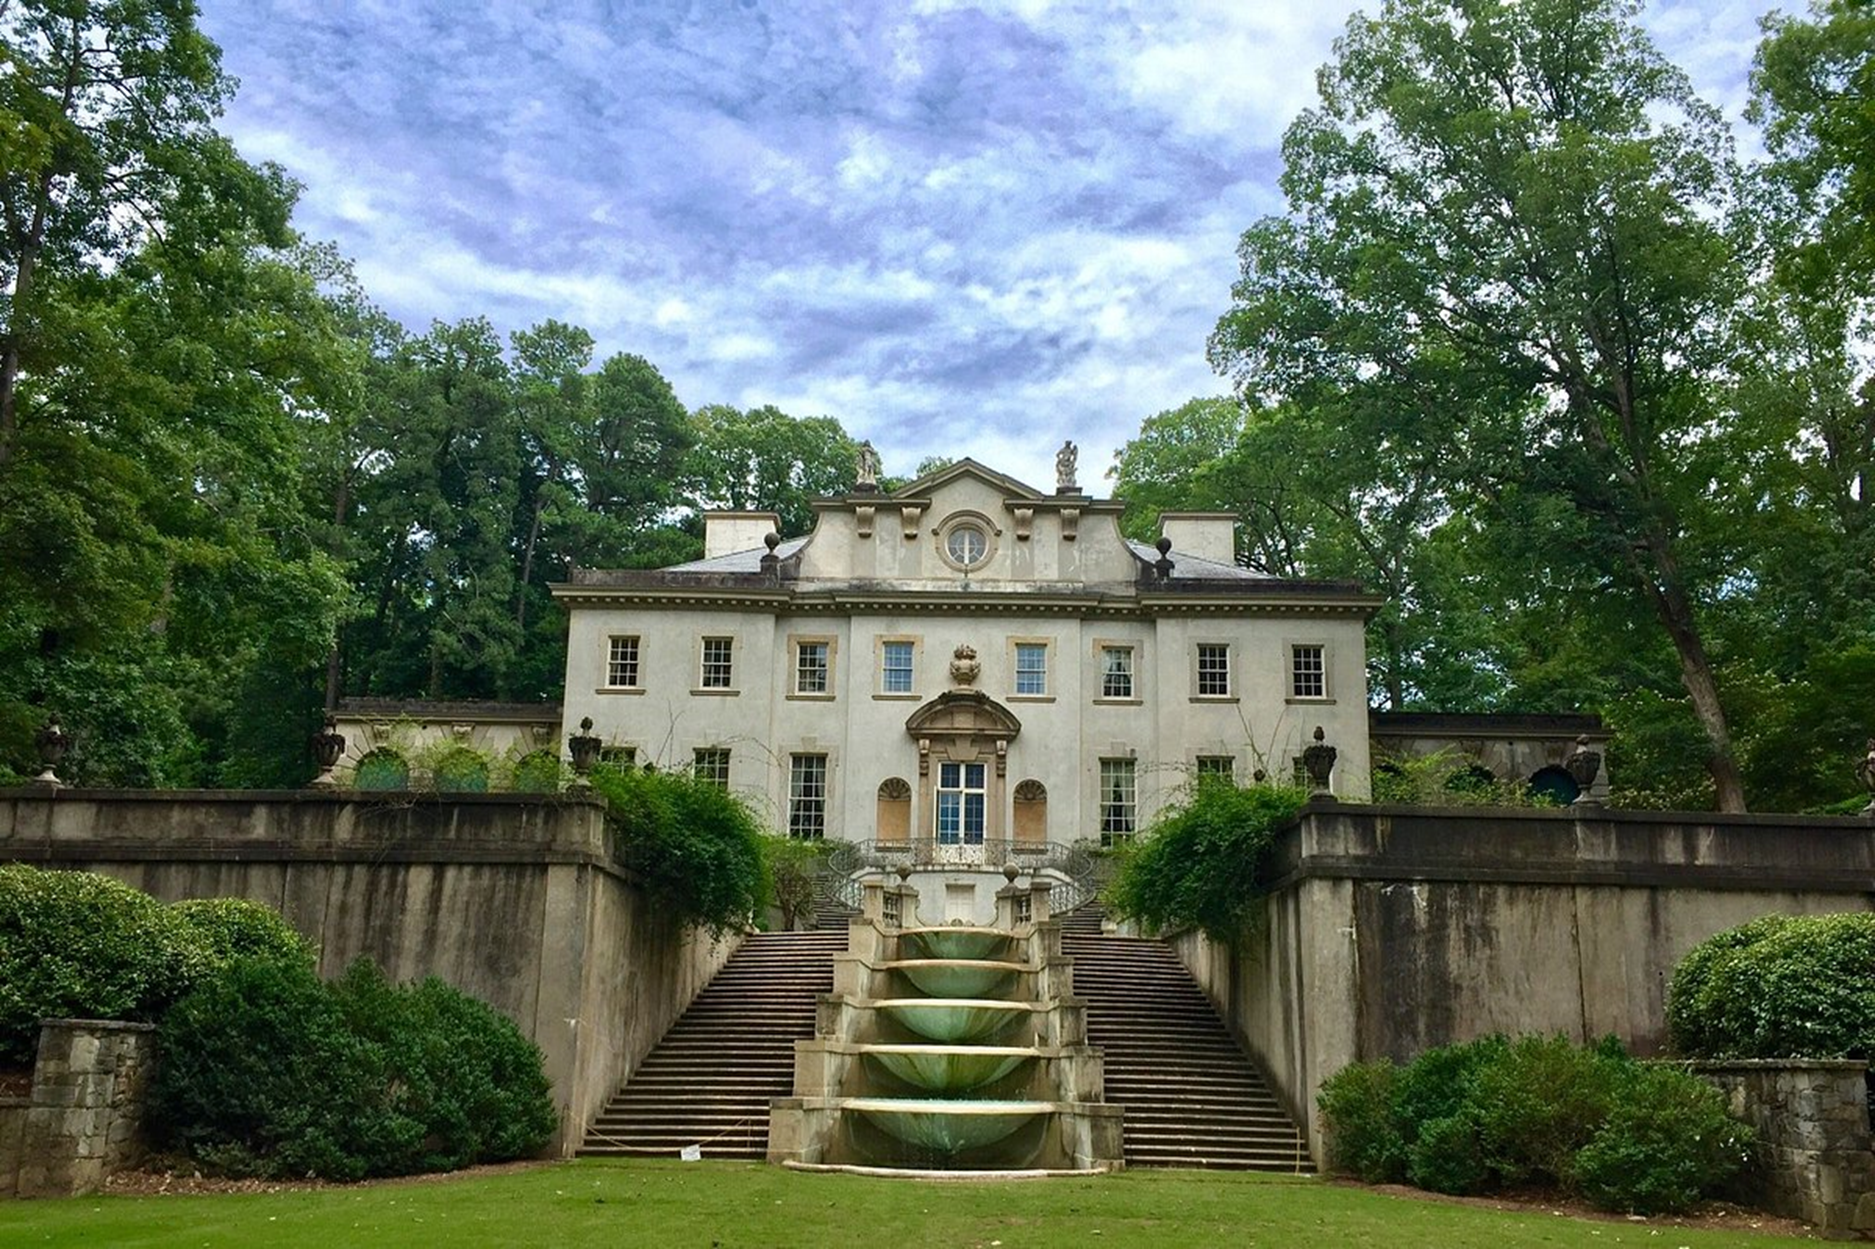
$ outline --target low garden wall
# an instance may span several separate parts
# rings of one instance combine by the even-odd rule
[[[1404,1061],[1429,1048],[1496,1032],[1560,1034],[1581,1042],[1613,1034],[1639,1054],[1659,1053],[1666,1041],[1664,991],[1675,964],[1696,942],[1758,916],[1870,910],[1875,869],[1875,824],[1853,817],[1723,816],[1605,810],[1499,810],[1364,806],[1312,802],[1277,842],[1277,879],[1253,933],[1232,947],[1191,931],[1174,939],[1177,950],[1234,1032],[1267,1069],[1282,1099],[1309,1137],[1317,1165],[1326,1163],[1313,1108],[1321,1082],[1350,1062],[1386,1058]]]
[[[1727,1096],[1731,1115],[1752,1125],[1758,1136],[1755,1161],[1734,1183],[1734,1197],[1758,1208],[1810,1222],[1835,1239],[1875,1235],[1875,1142],[1871,1135],[1867,1089],[1867,1064],[1859,1061],[1756,1060],[1692,1063],[1689,1068]]]
[[[320,972],[330,978],[361,955],[375,959],[395,981],[434,975],[501,1010],[541,1047],[562,1121],[555,1149],[570,1155],[585,1127],[734,949],[662,913],[609,858],[601,803],[580,796],[371,794],[347,792],[164,792],[61,789],[0,791],[0,860],[100,871],[168,901],[194,897],[242,897],[269,904],[320,947]]]
[[[76,1020],[55,1020],[43,1022],[28,1096],[0,1098],[0,1198],[81,1195],[98,1191],[109,1173],[138,1161],[144,1153],[141,1132],[145,1090],[153,1056],[153,1028],[146,1024]]]

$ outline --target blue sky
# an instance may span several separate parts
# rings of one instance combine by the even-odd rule
[[[1056,446],[1071,436],[1081,445],[1081,485],[1100,494],[1113,451],[1152,413],[1225,389],[1204,361],[1205,338],[1228,303],[1236,237],[1256,217],[1280,210],[1278,143],[1354,4],[1189,0],[1179,3],[952,3],[560,0],[480,5],[440,0],[204,0],[203,24],[241,85],[224,124],[247,157],[277,161],[305,185],[298,224],[351,257],[369,294],[408,326],[485,314],[504,334],[553,317],[587,327],[605,353],[634,351],[657,363],[687,405],[773,403],[796,415],[831,415],[879,448],[888,472],[908,473],[924,455],[974,456],[1047,489]],[[1736,125],[1763,3],[1649,3],[1643,19],[1663,49]]]

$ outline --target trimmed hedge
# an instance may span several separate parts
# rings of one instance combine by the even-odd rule
[[[1325,1082],[1318,1099],[1325,1123],[1331,1165],[1369,1182],[1406,1182],[1435,1191],[1467,1195],[1505,1186],[1542,1185],[1579,1193],[1603,1208],[1644,1213],[1684,1210],[1728,1179],[1746,1160],[1752,1135],[1749,1128],[1728,1118],[1719,1092],[1684,1071],[1634,1062],[1613,1039],[1581,1048],[1560,1037],[1528,1037],[1512,1042],[1500,1036],[1427,1052],[1402,1069],[1386,1061],[1352,1065]]]
[[[152,1082],[149,1127],[154,1141],[229,1174],[283,1177],[311,1175],[343,1180],[446,1169],[529,1156],[546,1144],[557,1122],[538,1050],[506,1017],[437,980],[393,987],[372,963],[361,959],[337,982],[325,985],[306,965],[238,962],[175,1004],[158,1028],[162,1061]]]
[[[37,1046],[39,1020],[47,1018],[149,1019],[183,987],[188,945],[180,917],[148,895],[111,878],[88,872],[42,870],[19,864],[0,866],[0,1064],[30,1065]]]
[[[315,949],[271,908],[241,899],[189,900],[166,906],[139,890],[97,873],[40,869],[16,863],[0,867],[0,1064],[28,1065],[33,1059],[41,1019],[66,1017],[152,1021],[179,996],[240,958],[311,965]]]
[[[1767,916],[1716,935],[1690,950],[1677,967],[1668,991],[1667,1019],[1674,1048],[1685,1056],[1708,1058],[1875,1058],[1875,913],[1854,913],[1810,917]]]

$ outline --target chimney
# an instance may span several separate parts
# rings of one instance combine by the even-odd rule
[[[1160,534],[1170,539],[1174,553],[1229,565],[1235,565],[1234,530],[1235,514],[1227,512],[1168,511],[1160,514]]]
[[[779,516],[772,512],[728,511],[706,511],[704,515],[705,525],[705,559],[734,553],[759,549],[764,546],[764,536],[778,532]]]

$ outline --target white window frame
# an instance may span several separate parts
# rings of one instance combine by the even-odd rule
[[[1330,661],[1330,648],[1325,642],[1292,642],[1287,647],[1288,668],[1286,685],[1288,702],[1324,703],[1334,701],[1332,688],[1329,681]],[[1304,692],[1301,679],[1306,676],[1312,676],[1318,688],[1313,692]],[[1315,671],[1305,673],[1302,666],[1305,658],[1312,652]]]
[[[988,767],[983,761],[938,761],[938,783],[934,790],[933,813],[933,838],[938,845],[982,845],[987,832],[988,802]],[[954,814],[956,827],[947,831],[944,827],[946,814]],[[955,798],[954,810],[947,812],[947,800]],[[970,827],[974,813],[976,828]],[[955,783],[948,783],[955,773]]]
[[[728,635],[710,635],[699,638],[698,691],[710,693],[731,692],[735,690],[735,638]],[[712,649],[720,646],[721,658],[712,659]]]
[[[728,746],[695,747],[693,754],[693,774],[697,779],[707,781],[727,790],[729,786],[731,751]]]
[[[800,639],[794,643],[794,692],[800,696],[825,697],[833,695],[832,646],[830,641],[815,639]]]
[[[1230,642],[1218,640],[1194,641],[1192,654],[1193,662],[1193,700],[1225,701],[1235,699],[1234,660],[1234,648]],[[1206,667],[1207,652],[1222,652],[1222,667]],[[1206,689],[1207,678],[1220,677],[1222,681],[1222,689]]]
[[[1219,777],[1235,784],[1235,756],[1228,754],[1201,754],[1194,757],[1193,772],[1194,778]]]
[[[830,760],[825,752],[801,751],[789,755],[788,836],[798,840],[823,840],[826,836],[830,788]]]
[[[891,697],[915,697],[918,645],[915,639],[896,637],[879,638],[879,694]],[[894,668],[891,663],[892,650],[896,647],[904,648],[905,663],[902,669]],[[892,680],[894,674],[903,671],[904,687],[900,689],[894,688]]]
[[[1137,761],[1130,757],[1101,757],[1098,762],[1096,803],[1101,846],[1110,847],[1131,839],[1138,832],[1138,776]]]
[[[641,635],[615,634],[608,637],[604,688],[608,690],[642,690],[643,648]],[[629,657],[622,657],[621,651],[629,648]]]
[[[1024,698],[1043,698],[1050,696],[1050,646],[1046,640],[1019,639],[1012,641],[1012,695]],[[1039,666],[1024,669],[1024,655],[1039,656]],[[1035,678],[1036,688],[1024,688],[1024,677]]]
[[[1117,702],[1139,702],[1138,651],[1136,645],[1126,642],[1101,642],[1096,645],[1097,679],[1100,683],[1096,701]],[[1109,675],[1125,675],[1125,693],[1114,693],[1109,686]],[[1109,655],[1125,656],[1123,672],[1109,671]]]

